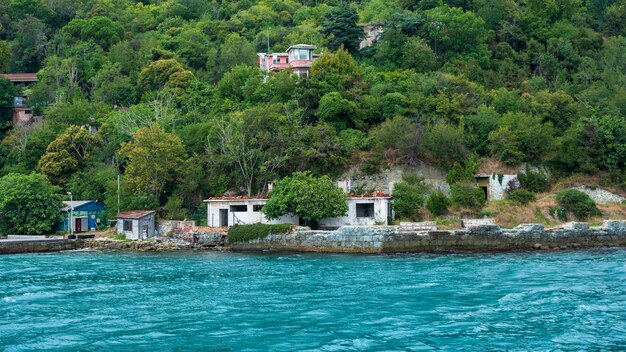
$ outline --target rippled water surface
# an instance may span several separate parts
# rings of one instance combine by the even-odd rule
[[[604,251],[462,255],[407,255],[385,256],[201,253],[171,254],[144,254],[76,252],[0,256],[0,350],[215,350],[219,351],[454,350],[476,351],[497,350],[626,350],[626,250]]]

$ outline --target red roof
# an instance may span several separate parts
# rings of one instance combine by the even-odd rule
[[[234,201],[257,200],[267,200],[271,198],[268,196],[258,196],[254,197],[244,196],[223,196],[221,197],[211,197],[206,201]],[[348,194],[347,198],[351,199],[370,198],[392,198],[392,195],[382,192],[375,192],[373,193],[367,193],[358,195],[356,194]]]
[[[241,200],[266,200],[270,198],[269,196],[259,196],[255,197],[243,196],[224,196],[220,197],[212,197],[207,200],[210,201],[218,201],[222,200],[226,201]]]
[[[121,212],[117,214],[117,218],[136,219],[142,218],[152,214],[156,212],[152,210],[130,210],[132,211],[127,211]]]
[[[349,193],[348,198],[354,199],[363,198],[392,198],[392,195],[382,192],[375,192],[373,193],[367,193],[358,195],[356,194],[350,194]]]
[[[1,74],[0,76],[1,76],[13,82],[34,82],[38,81],[38,79],[36,75],[36,73],[17,73],[13,74]]]

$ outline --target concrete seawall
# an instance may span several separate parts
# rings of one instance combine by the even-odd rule
[[[71,250],[83,248],[83,240],[49,239],[41,239],[39,240],[0,240],[0,254],[34,253],[41,252],[53,252],[67,250]]]
[[[242,243],[230,244],[230,249],[236,251],[262,251],[267,250],[305,252],[365,253],[422,252],[471,251],[499,251],[545,249],[567,249],[609,247],[626,247],[626,221],[605,221],[601,227],[590,227],[584,223],[570,223],[560,228],[544,229],[543,225],[533,224],[523,224],[514,229],[503,229],[496,225],[480,226],[468,229],[447,231],[415,231],[405,230],[397,226],[373,227],[343,227],[335,231],[315,231],[307,230],[286,234],[271,234],[264,238]]]

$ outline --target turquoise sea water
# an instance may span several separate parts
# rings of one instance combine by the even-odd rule
[[[598,251],[485,254],[359,256],[355,255],[241,254],[211,252],[167,254],[147,254],[76,252],[0,256],[0,350],[12,351],[35,350],[109,350],[320,351],[368,350],[514,351],[538,350],[626,351],[626,250],[602,250]]]

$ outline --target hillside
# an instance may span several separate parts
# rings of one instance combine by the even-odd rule
[[[260,0],[221,1],[181,0],[130,1],[126,0],[8,0],[0,2],[0,73],[37,73],[37,83],[19,87],[0,77],[0,174],[42,172],[63,193],[71,191],[75,199],[98,199],[117,210],[117,175],[121,175],[122,210],[162,208],[161,216],[178,218],[203,217],[202,199],[225,194],[255,195],[266,192],[267,182],[303,170],[336,178],[355,166],[370,176],[392,166],[426,163],[440,169],[472,173],[480,167],[476,160],[492,160],[515,168],[524,163],[549,170],[552,184],[572,175],[591,175],[601,184],[623,191],[626,187],[626,0],[366,0],[360,1]],[[319,55],[304,78],[287,71],[265,73],[258,69],[259,53],[283,53],[296,44],[312,44]],[[42,120],[11,127],[13,95],[28,96],[28,107]],[[383,33],[369,46],[360,49],[365,24],[376,25]]]

